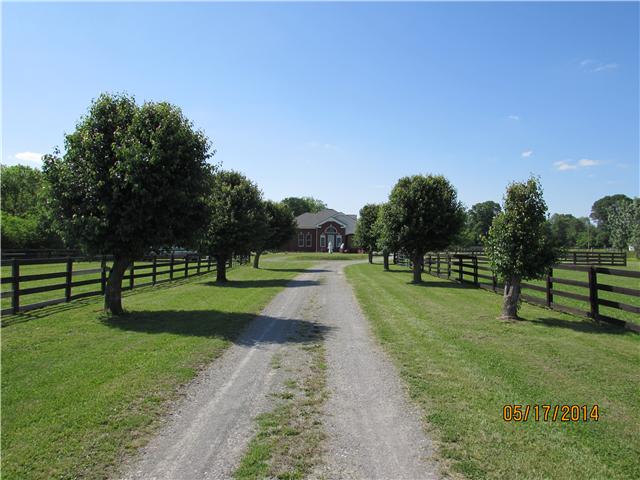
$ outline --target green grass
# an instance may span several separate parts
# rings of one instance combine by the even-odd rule
[[[106,319],[101,312],[101,298],[97,297],[46,308],[12,317],[2,331],[2,476],[7,479],[66,478],[103,478],[112,474],[124,455],[144,444],[182,385],[192,379],[201,367],[222,353],[242,329],[293,276],[311,265],[292,257],[270,263],[268,267],[258,270],[247,267],[234,268],[227,273],[232,282],[223,287],[214,285],[215,274],[199,276],[155,287],[145,287],[126,293],[123,304],[130,313],[117,320]]]
[[[379,265],[360,264],[347,267],[346,273],[377,336],[396,363],[414,401],[423,408],[425,420],[437,442],[445,471],[471,478],[520,478],[543,479],[588,478],[600,479],[640,478],[640,336],[632,332],[599,326],[576,317],[525,304],[521,308],[522,321],[509,323],[495,319],[500,314],[501,298],[493,293],[425,275],[423,286],[410,285],[411,275],[405,268],[385,273]],[[597,422],[576,423],[542,422],[510,423],[501,419],[504,404],[600,405],[601,419]]]
[[[262,256],[260,261],[269,261],[274,258],[294,258],[299,261],[314,261],[337,260],[360,260],[368,258],[367,254],[347,253],[341,253],[337,252],[332,254],[325,253],[283,252],[285,253],[269,254],[265,254]]]

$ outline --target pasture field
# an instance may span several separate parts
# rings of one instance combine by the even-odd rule
[[[640,334],[596,324],[590,321],[524,303],[520,311],[524,321],[508,322],[497,320],[502,302],[500,295],[424,274],[424,285],[412,285],[409,269],[393,266],[391,272],[384,272],[381,265],[358,264],[347,267],[345,271],[374,333],[396,364],[414,402],[422,408],[427,427],[436,439],[444,470],[452,475],[461,474],[469,478],[608,478],[640,478],[640,366]],[[536,421],[531,417],[525,422],[503,421],[503,406],[514,405],[599,405],[600,419],[583,422]]]
[[[123,301],[127,314],[115,320],[102,315],[102,298],[97,296],[41,309],[7,318],[2,333],[2,429],[3,439],[2,474],[5,479],[84,478],[104,478],[112,474],[125,454],[144,444],[184,384],[192,380],[201,367],[222,353],[247,323],[295,276],[312,264],[291,256],[276,258],[258,270],[245,266],[228,270],[229,284],[216,286],[214,273],[126,292]]]

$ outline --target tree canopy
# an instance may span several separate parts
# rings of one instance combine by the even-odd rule
[[[295,217],[307,212],[316,213],[328,207],[323,201],[307,196],[305,197],[288,197],[282,200],[282,203],[289,208]]]
[[[517,311],[520,294],[520,286],[521,280],[540,278],[555,261],[556,256],[546,218],[547,207],[539,180],[533,177],[525,182],[514,182],[509,185],[505,194],[503,212],[497,215],[494,219],[485,244],[492,268],[496,275],[505,282],[505,298],[503,310],[503,318],[517,318]]]
[[[457,198],[457,191],[444,176],[436,175],[416,175],[401,178],[396,184],[391,192],[385,214],[388,231],[395,232],[396,238],[399,248],[409,254],[414,264],[414,282],[421,282],[421,267],[424,254],[430,250],[439,250],[447,247],[462,227],[464,219],[464,210]]]
[[[212,171],[207,161],[212,154],[208,140],[202,132],[194,130],[193,126],[177,107],[165,102],[148,102],[138,107],[133,97],[122,94],[102,94],[92,103],[86,116],[80,119],[74,132],[65,136],[65,153],[61,157],[58,152],[44,157],[44,172],[51,186],[52,204],[66,236],[80,244],[89,252],[115,255],[105,298],[105,308],[113,313],[122,313],[120,290],[122,275],[132,260],[150,251],[178,245],[191,246],[204,225],[207,213],[204,200]]]
[[[365,204],[360,210],[355,232],[355,243],[369,253],[369,263],[372,263],[372,259],[373,251],[376,249],[378,240],[378,230],[374,227],[377,220],[380,206],[377,204]]]
[[[256,237],[254,248],[256,253],[254,259],[254,268],[258,268],[260,257],[263,251],[282,248],[284,244],[294,236],[296,229],[295,219],[290,209],[282,203],[266,200],[263,205],[265,220],[263,229]]]
[[[208,221],[206,230],[200,242],[200,251],[215,256],[217,263],[217,282],[226,282],[226,263],[234,253],[244,254],[250,252],[256,245],[256,238],[262,238],[267,230],[266,220],[262,195],[257,185],[238,172],[234,171],[219,171],[213,177],[207,198],[208,212]]]
[[[493,201],[485,201],[473,205],[467,213],[466,224],[465,230],[467,230],[466,236],[473,245],[480,245],[482,242],[482,238],[487,235],[494,217],[501,212],[501,208],[499,204]]]

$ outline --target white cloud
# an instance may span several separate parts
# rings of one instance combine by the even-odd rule
[[[22,161],[28,162],[32,162],[40,164],[43,154],[34,152],[26,151],[25,152],[21,152],[17,153],[14,155],[15,159]]]
[[[520,120],[520,116],[518,115],[512,114],[507,117],[509,120],[518,121]]]
[[[578,162],[578,166],[583,167],[589,167],[598,165],[602,163],[601,161],[589,159],[580,159]]]
[[[522,152],[521,155],[524,158],[528,158],[532,156],[533,154],[533,150],[526,150]]]
[[[592,72],[599,72],[609,70],[617,69],[619,66],[619,64],[613,62],[605,63],[601,62],[591,59],[585,59],[579,62],[580,68],[585,71]]]
[[[581,168],[586,168],[600,165],[604,162],[597,160],[583,158],[575,162],[571,160],[562,160],[554,162],[554,167],[559,171],[575,170]]]
[[[558,171],[574,170],[578,168],[577,166],[567,161],[563,160],[559,161],[554,162],[554,165]]]

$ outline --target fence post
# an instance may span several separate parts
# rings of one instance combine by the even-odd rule
[[[187,278],[189,274],[189,258],[188,254],[185,254],[185,272],[184,277]]]
[[[463,258],[461,255],[458,257],[459,273],[459,280],[461,284],[463,281]]]
[[[447,254],[447,277],[450,278],[451,276],[451,256],[448,252]]]
[[[198,255],[197,270],[197,274],[200,274],[201,264],[201,257],[199,253]]]
[[[553,299],[553,283],[552,279],[553,277],[553,268],[549,268],[546,280],[546,305],[549,309],[550,308],[552,307]]]
[[[66,266],[66,275],[65,298],[66,303],[71,301],[71,292],[72,274],[72,270],[73,260],[69,257],[67,257]]]
[[[474,281],[475,286],[479,285],[478,274],[478,264],[477,255],[475,255],[472,257],[473,261]]]
[[[17,314],[20,310],[19,301],[19,282],[20,272],[19,259],[15,257],[12,261],[12,290],[12,310],[13,314]]]
[[[498,288],[497,282],[497,278],[495,274],[496,273],[492,271],[492,287],[494,292],[496,292]]]
[[[428,256],[428,273],[431,274],[432,266],[432,256],[430,253]]]
[[[595,267],[591,266],[589,269],[589,288],[590,310],[590,315],[593,320],[598,320],[599,314],[598,296],[597,283],[597,275]]]
[[[155,285],[156,285],[157,273],[157,256],[155,253],[153,257],[152,277],[152,284]]]
[[[440,273],[440,255],[439,251],[436,255],[436,273],[439,277]]]
[[[130,289],[133,289],[134,287],[134,261],[131,262],[130,270],[129,281]]]
[[[577,254],[574,250],[573,255],[573,264],[576,265],[577,263]]]
[[[170,270],[169,272],[170,276],[170,280],[173,280],[174,276],[174,254],[172,251],[170,258]]]
[[[106,290],[107,275],[105,274],[107,273],[106,260],[104,255],[102,255],[101,264],[101,293],[104,294]]]

